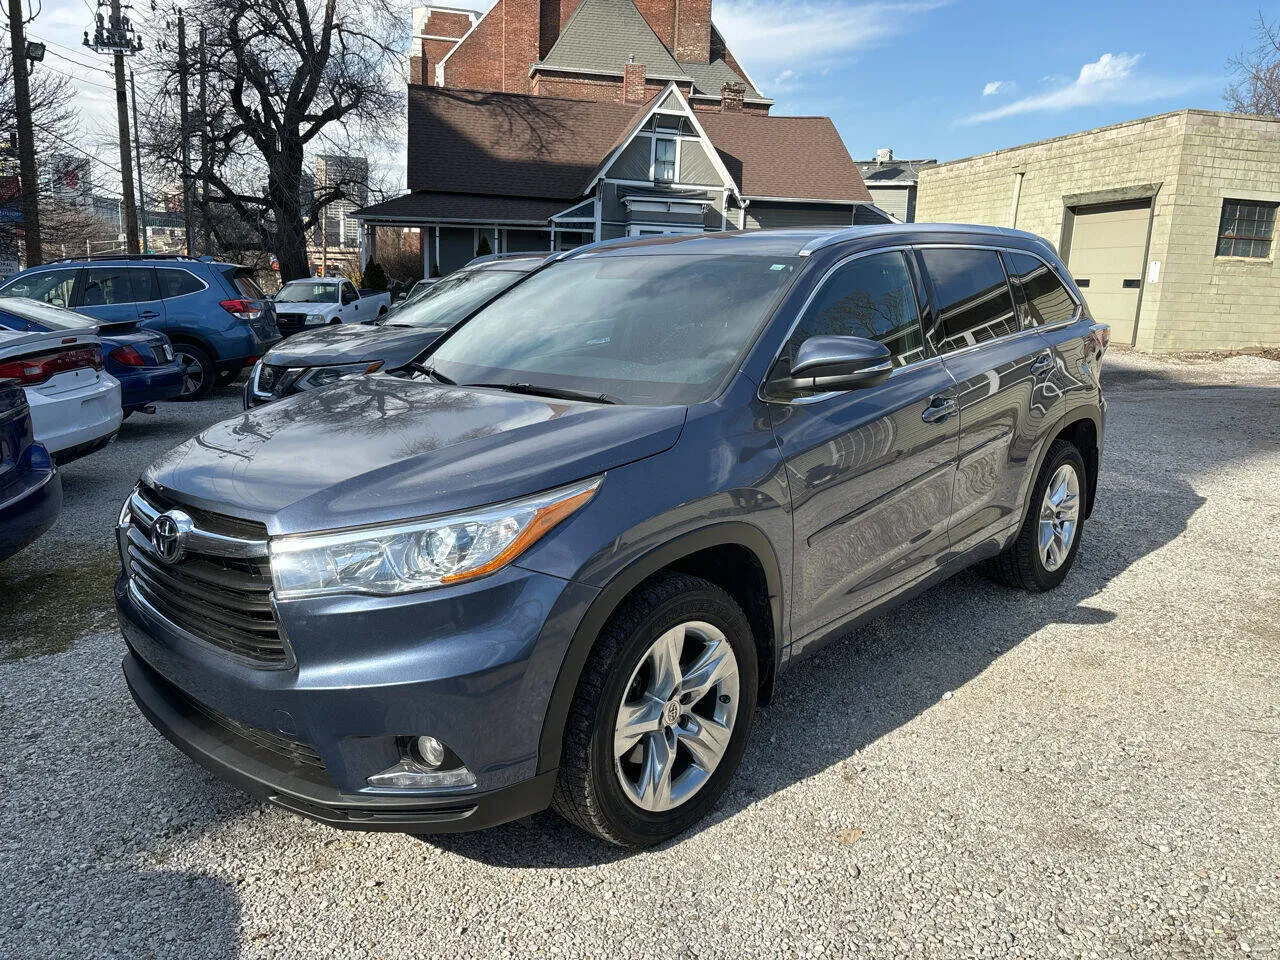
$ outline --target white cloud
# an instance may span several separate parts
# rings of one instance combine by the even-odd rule
[[[772,81],[772,88],[775,92],[793,89],[799,82],[803,75],[796,71],[788,68],[781,71]]]
[[[1053,89],[1016,100],[991,110],[976,113],[959,120],[964,124],[976,124],[1034,112],[1057,112],[1084,106],[1102,104],[1135,103],[1176,96],[1204,86],[1207,78],[1172,78],[1145,76],[1135,70],[1142,58],[1141,54],[1105,53],[1097,60],[1083,65],[1075,79],[1069,82],[1059,81]]]
[[[909,32],[918,16],[945,5],[950,0],[871,0],[867,2],[852,2],[848,0],[820,3],[813,0],[724,0],[715,6],[715,21],[737,59],[750,71],[763,67],[784,68],[831,59],[874,46],[892,37]]]
[[[982,97],[991,96],[1002,92],[1007,93],[1011,92],[1014,87],[1013,81],[997,80],[985,84],[982,91]]]

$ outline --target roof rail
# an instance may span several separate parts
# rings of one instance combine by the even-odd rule
[[[952,232],[1004,237],[1017,237],[1038,242],[1053,249],[1043,238],[1028,232],[1011,228],[976,224],[912,222],[912,223],[875,224],[859,225],[841,228],[809,241],[799,252],[799,256],[807,257],[818,251],[842,242],[882,234],[887,231],[902,232],[912,232],[934,230],[941,232]]]
[[[56,263],[111,260],[172,260],[192,262],[216,262],[213,257],[206,255],[195,257],[184,254],[173,254],[149,253],[147,254],[91,254],[72,256],[46,261],[44,265]]]

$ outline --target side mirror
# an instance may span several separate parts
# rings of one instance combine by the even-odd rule
[[[771,387],[786,392],[815,391],[849,391],[874,386],[885,381],[893,371],[892,356],[888,348],[880,342],[853,336],[815,336],[804,341],[792,361],[789,377],[772,381]]]

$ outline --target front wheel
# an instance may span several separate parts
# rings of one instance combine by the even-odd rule
[[[1059,439],[1050,448],[1032,491],[1027,515],[1016,539],[993,560],[991,569],[996,579],[1008,585],[1034,592],[1048,591],[1061,584],[1074,564],[1081,542],[1087,474],[1083,458],[1075,444]]]
[[[756,703],[758,666],[755,643],[746,615],[727,593],[707,580],[680,574],[665,574],[651,580],[621,606],[599,636],[583,672],[570,712],[553,808],[571,822],[606,841],[623,846],[650,846],[676,836],[701,819],[723,794],[745,750]]]

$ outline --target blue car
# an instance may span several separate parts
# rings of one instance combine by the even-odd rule
[[[50,455],[43,445],[35,441],[30,413],[24,388],[9,381],[0,381],[0,561],[5,560],[41,536],[55,521],[62,504],[61,481]]]
[[[95,331],[101,342],[105,370],[120,382],[122,408],[125,415],[152,407],[155,402],[177,399],[182,392],[185,374],[184,365],[177,359],[172,345],[164,334],[140,328],[133,322],[95,324],[92,319],[62,308],[28,299],[10,297],[0,301],[0,328],[28,332]]]
[[[0,297],[26,297],[77,311],[100,324],[130,323],[166,334],[185,373],[179,399],[201,399],[216,385],[228,383],[280,339],[273,305],[256,283],[250,270],[232,263],[174,255],[147,255],[71,258],[22,271],[0,286]]]

